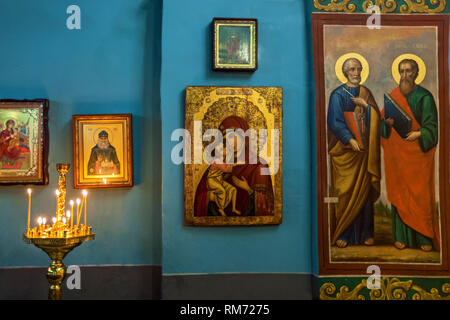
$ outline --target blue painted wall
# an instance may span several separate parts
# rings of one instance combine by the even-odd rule
[[[159,91],[162,0],[46,0],[42,1],[6,0],[0,2],[0,38],[2,42],[0,53],[0,98],[22,99],[45,98],[50,100],[49,124],[50,138],[49,162],[50,172],[50,185],[33,188],[33,215],[44,214],[50,217],[55,215],[56,162],[72,162],[71,114],[133,113],[135,188],[125,189],[90,190],[88,205],[89,221],[97,235],[97,239],[78,248],[66,258],[66,264],[139,264],[160,265],[161,261],[161,148]],[[49,259],[44,253],[22,241],[21,234],[26,226],[27,204],[25,186],[0,187],[0,266],[44,266],[49,264]],[[81,8],[81,30],[67,30],[66,25],[66,8],[73,3]],[[73,190],[72,170],[68,178],[68,195],[73,198],[79,191]]]
[[[162,140],[162,184],[163,274],[186,273],[258,272],[311,272],[312,244],[311,219],[312,205],[311,182],[311,136],[310,123],[314,109],[310,24],[310,9],[308,1],[292,0],[203,0],[189,1],[165,0],[163,8],[162,63],[161,82]],[[283,111],[283,223],[278,226],[240,227],[188,227],[183,225],[184,218],[183,187],[184,168],[173,164],[170,157],[172,147],[177,143],[170,140],[172,130],[184,127],[185,89],[188,85],[281,86],[284,94]],[[258,19],[259,45],[259,69],[253,74],[211,72],[211,49],[210,24],[213,17],[238,17]]]

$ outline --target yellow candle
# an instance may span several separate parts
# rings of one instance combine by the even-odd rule
[[[76,226],[78,227],[79,226],[80,214],[80,205],[81,201],[78,197],[76,200],[77,206],[77,222]]]
[[[74,201],[72,200],[70,200],[71,212],[71,221],[70,225],[71,223],[71,228],[73,228],[73,211]]]
[[[27,228],[27,233],[29,233],[30,229],[30,218],[31,202],[31,189],[29,188],[27,189],[28,197],[28,211]]]
[[[84,219],[85,227],[87,227],[87,191],[85,190],[82,191],[84,203]]]

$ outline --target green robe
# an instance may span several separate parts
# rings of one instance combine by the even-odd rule
[[[421,136],[418,140],[420,147],[423,152],[426,152],[435,147],[438,142],[438,117],[436,105],[432,94],[426,89],[418,85],[417,84],[413,91],[407,98],[408,103],[415,119],[420,125]],[[408,247],[415,248],[425,245],[432,245],[432,240],[409,227],[401,220],[396,207],[392,204],[392,226],[393,240],[406,244]],[[381,136],[384,138],[389,138],[392,128],[383,121],[381,123]]]
[[[408,103],[414,116],[414,117],[421,127],[420,130],[422,134],[419,140],[419,144],[423,152],[427,152],[438,144],[438,119],[437,110],[433,96],[428,90],[418,85],[416,85],[414,90],[407,98]],[[384,138],[389,138],[392,128],[383,121],[381,123],[381,136]]]

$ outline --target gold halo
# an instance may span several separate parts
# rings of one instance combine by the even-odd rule
[[[363,84],[367,79],[369,75],[369,65],[366,59],[361,55],[357,53],[351,52],[343,55],[338,58],[335,65],[335,72],[338,79],[343,83],[347,83],[349,81],[348,80],[345,76],[342,70],[343,63],[348,59],[350,58],[354,58],[358,59],[361,63],[362,67],[361,76],[361,80],[360,84]]]
[[[419,70],[417,78],[416,78],[414,83],[419,84],[424,80],[426,73],[426,66],[424,62],[419,56],[412,54],[402,54],[395,59],[392,64],[392,74],[394,81],[398,84],[399,84],[400,78],[400,74],[398,68],[400,62],[404,59],[410,59],[415,60],[419,67]]]
[[[99,128],[94,131],[93,138],[94,143],[97,144],[98,134],[102,131],[104,130],[105,131],[108,133],[108,140],[112,146],[114,141],[111,129],[107,128]]]
[[[10,117],[12,116],[8,117],[9,118],[5,120],[3,126],[4,124],[4,128],[6,128],[6,124],[9,120],[13,120],[15,124],[15,127],[17,127],[19,122],[17,117]]]

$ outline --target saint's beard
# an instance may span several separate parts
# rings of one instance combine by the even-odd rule
[[[361,81],[361,77],[360,76],[350,77],[349,75],[348,80],[349,82],[354,85],[359,85]]]
[[[97,146],[101,149],[107,149],[110,145],[109,141],[107,142],[100,142],[100,140],[97,144]]]
[[[414,79],[410,78],[405,78],[400,80],[399,87],[402,94],[406,96],[408,95],[414,90],[415,86]]]

